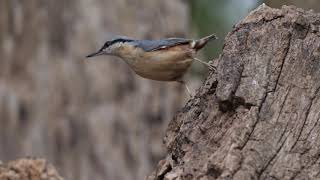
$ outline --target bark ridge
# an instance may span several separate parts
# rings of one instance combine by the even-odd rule
[[[218,72],[210,74],[207,79],[194,98],[189,101],[170,123],[164,140],[168,151],[166,159],[160,161],[157,168],[148,178],[153,179],[235,179],[239,180],[254,179],[320,179],[320,173],[320,77],[320,15],[291,6],[285,6],[280,9],[274,9],[265,5],[261,5],[235,26],[225,40],[223,51],[218,60]]]

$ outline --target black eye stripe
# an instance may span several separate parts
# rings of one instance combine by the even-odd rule
[[[108,41],[104,44],[103,48],[106,48],[110,46],[110,44],[111,46],[110,41]]]
[[[116,43],[123,42],[121,43],[127,42],[131,42],[134,40],[128,39],[123,39],[119,38],[121,39],[116,39],[112,41],[111,40],[111,45]]]
[[[110,41],[108,41],[104,44],[103,49],[107,48],[112,45],[120,42],[122,43],[135,41],[131,39],[125,39],[119,38],[121,39],[117,39]]]

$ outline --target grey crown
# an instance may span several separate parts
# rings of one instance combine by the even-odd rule
[[[123,42],[134,45],[136,47],[142,48],[143,50],[147,52],[154,51],[164,48],[171,47],[176,46],[174,45],[187,44],[189,43],[193,40],[181,38],[173,38],[157,40],[137,40],[128,38],[120,37],[122,38],[118,38],[111,41],[109,41],[103,46],[109,46],[115,43],[122,42]]]

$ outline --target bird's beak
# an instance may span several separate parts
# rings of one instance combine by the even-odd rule
[[[88,55],[85,57],[89,58],[102,55],[104,54],[104,51],[102,49],[94,53]]]

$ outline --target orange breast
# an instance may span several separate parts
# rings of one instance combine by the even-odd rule
[[[192,57],[196,53],[191,49],[190,49],[188,45],[181,45],[177,46],[149,52],[144,52],[132,59],[131,63],[128,63],[137,74],[143,77],[150,79],[162,81],[174,81],[181,78],[189,68],[193,61]]]

